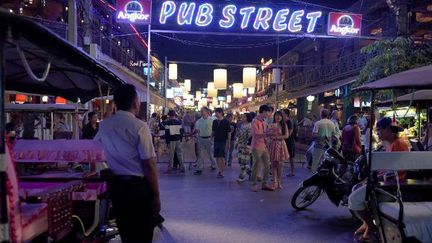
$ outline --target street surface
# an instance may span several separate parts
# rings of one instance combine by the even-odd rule
[[[291,197],[297,188],[298,184],[310,174],[301,164],[296,164],[296,176],[289,178],[285,177],[283,181],[284,189],[274,192],[260,191],[255,193],[250,190],[250,182],[246,181],[242,184],[235,183],[239,170],[238,163],[234,162],[233,167],[228,168],[224,179],[216,179],[216,172],[211,172],[207,163],[203,175],[197,176],[193,175],[194,168],[188,169],[187,165],[185,175],[175,173],[168,175],[164,173],[167,167],[166,158],[163,156],[159,158],[160,184],[162,207],[161,215],[166,219],[163,232],[157,230],[155,237],[155,242],[207,242],[211,243],[228,242],[238,243],[243,242],[347,242],[353,242],[353,232],[358,224],[352,218],[346,207],[335,207],[324,194],[306,211],[295,211],[290,204]],[[185,147],[185,160],[189,162],[195,160],[193,146],[189,142]]]

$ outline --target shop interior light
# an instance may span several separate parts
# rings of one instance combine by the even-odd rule
[[[315,100],[315,96],[311,95],[310,95],[306,97],[306,100],[310,102],[313,102]]]
[[[169,99],[173,99],[174,97],[174,90],[172,89],[167,89],[166,92],[166,98]]]
[[[227,95],[227,103],[231,103],[232,99],[232,96],[231,95]]]
[[[42,102],[44,103],[48,103],[49,97],[47,96],[42,96]]]
[[[253,94],[255,93],[255,88],[248,88],[248,94],[252,95]]]
[[[200,91],[196,91],[196,93],[195,97],[196,101],[200,101],[202,96],[202,92]]]
[[[243,96],[243,84],[241,83],[234,83],[233,86],[233,98],[242,98]]]
[[[249,96],[248,95],[248,89],[246,88],[244,88],[242,92],[242,96],[245,97]]]
[[[168,72],[169,70],[169,75],[168,75],[170,80],[177,80],[178,76],[178,68],[177,64],[169,64],[169,67]]]
[[[15,97],[15,103],[23,104],[24,103],[27,101],[27,96],[22,94],[17,94]]]
[[[254,88],[256,83],[256,68],[252,67],[245,67],[247,68],[243,68],[243,87],[246,88]]]
[[[227,87],[227,70],[225,69],[215,69],[214,72],[214,88],[218,90],[225,90]]]
[[[66,104],[67,102],[65,98],[58,96],[55,98],[55,103],[58,104]]]

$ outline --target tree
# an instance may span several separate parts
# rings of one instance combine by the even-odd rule
[[[360,72],[360,73],[354,86],[356,87],[400,72],[419,67],[432,64],[432,44],[421,44],[414,42],[411,38],[403,37],[398,37],[393,40],[381,40],[363,48],[361,51],[366,54],[377,54],[372,59],[367,62]]]

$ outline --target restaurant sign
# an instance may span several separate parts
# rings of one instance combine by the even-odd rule
[[[354,14],[335,12],[329,12],[327,34],[334,36],[361,36],[362,18],[362,14]]]
[[[129,22],[137,24],[151,24],[151,0],[141,0],[137,1],[125,0],[117,0],[117,12],[116,16],[117,22]]]

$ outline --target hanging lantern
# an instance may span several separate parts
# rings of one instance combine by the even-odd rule
[[[225,90],[227,87],[227,70],[225,69],[215,69],[214,72],[214,88],[218,90]]]
[[[191,91],[191,80],[189,79],[185,79],[184,84],[185,90],[190,91]]]
[[[281,80],[281,69],[277,68],[273,68],[272,73],[272,83],[275,84],[280,84]]]
[[[177,80],[178,77],[177,66],[178,68],[177,64],[169,64],[169,75],[168,75],[170,80]]]
[[[246,88],[244,88],[242,92],[242,96],[245,97],[249,96],[248,95],[248,89]]]
[[[243,96],[243,84],[241,83],[234,83],[233,86],[233,97],[236,98],[242,98]]]
[[[199,104],[202,106],[207,106],[208,105],[208,101],[207,98],[201,98]]]
[[[213,105],[217,105],[218,103],[218,98],[217,97],[213,97],[212,101]]]
[[[255,93],[255,88],[248,88],[248,94],[252,95],[253,94]]]
[[[306,97],[306,100],[310,102],[313,102],[315,100],[315,96],[310,95]]]
[[[217,93],[218,93],[216,89],[214,88],[214,84],[213,82],[209,82],[207,88],[207,97],[213,98],[211,97],[217,97]]]
[[[227,103],[231,103],[232,99],[232,96],[231,95],[227,95]]]
[[[243,68],[243,87],[246,88],[255,88],[256,80],[256,68],[252,68],[248,67],[250,68]]]
[[[202,91],[196,91],[196,93],[195,97],[196,101],[200,101],[202,93],[200,92]]]
[[[66,99],[62,98],[64,97],[57,96],[55,99],[55,103],[58,104],[66,104],[67,103]]]
[[[26,101],[27,103],[27,96],[22,94],[17,94],[15,97],[15,102],[21,104],[25,103]]]

